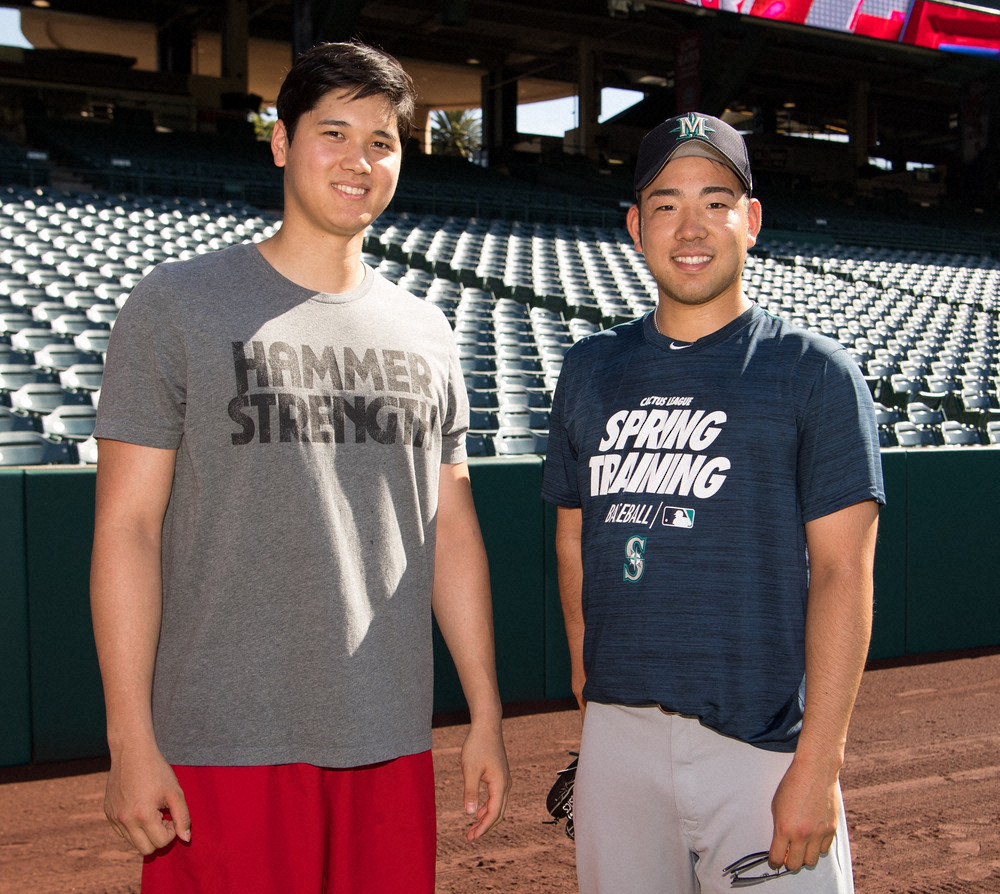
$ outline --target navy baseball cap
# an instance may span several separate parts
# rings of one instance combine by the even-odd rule
[[[732,127],[716,117],[694,113],[668,119],[649,132],[644,138],[640,146],[635,172],[634,186],[637,194],[647,186],[671,159],[686,156],[700,156],[722,162],[731,168],[748,192],[752,192],[752,178],[747,147],[742,135]]]

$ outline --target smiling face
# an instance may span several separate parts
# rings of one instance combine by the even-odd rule
[[[380,215],[392,198],[398,180],[402,150],[398,132],[396,114],[389,102],[381,95],[353,99],[348,91],[333,91],[326,94],[313,109],[301,115],[296,124],[293,139],[289,138],[282,121],[276,123],[272,140],[272,150],[276,166],[284,167],[284,225],[299,238],[337,236],[354,240]]]
[[[744,310],[741,277],[747,250],[755,244],[761,221],[759,201],[746,197],[742,184],[727,165],[700,156],[688,156],[669,161],[640,195],[638,203],[628,212],[627,227],[637,250],[645,254],[647,264],[657,283],[661,306],[669,301],[680,307],[713,307],[723,325]]]

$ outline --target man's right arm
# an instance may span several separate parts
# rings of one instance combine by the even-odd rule
[[[583,569],[581,540],[582,532],[582,510],[578,508],[569,508],[558,506],[557,511],[556,538],[555,536],[559,591],[571,662],[571,686],[582,713],[585,712],[586,704],[583,697],[583,689],[586,676],[583,661],[584,623],[582,604]]]
[[[105,697],[111,765],[104,808],[114,828],[144,855],[167,845],[176,836],[190,841],[190,820],[183,795],[173,771],[160,752],[153,735],[151,701],[153,668],[160,627],[162,604],[160,559],[162,525],[171,489],[176,452],[100,438],[96,497],[95,530],[91,568],[91,611]],[[169,812],[171,819],[165,819],[162,811]]]

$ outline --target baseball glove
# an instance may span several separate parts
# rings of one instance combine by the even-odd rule
[[[577,752],[569,752],[575,758],[563,769],[558,771],[556,780],[549,792],[546,799],[546,806],[549,813],[553,818],[552,823],[558,823],[562,818],[566,819],[565,833],[570,839],[574,839],[573,802],[573,793],[578,762]]]

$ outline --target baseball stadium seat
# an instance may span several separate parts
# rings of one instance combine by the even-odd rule
[[[69,444],[55,442],[34,431],[10,431],[0,433],[0,467],[69,463],[74,461],[74,454]]]

